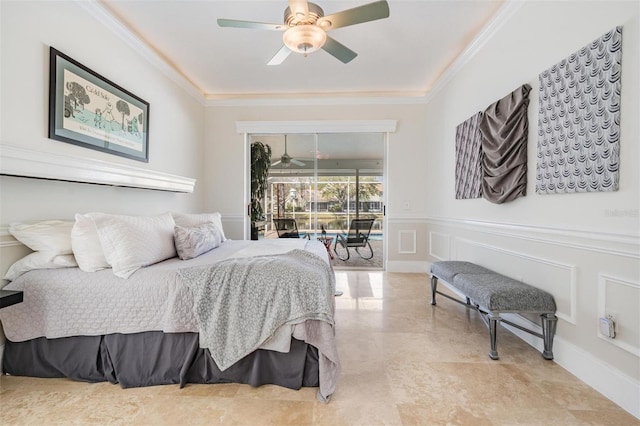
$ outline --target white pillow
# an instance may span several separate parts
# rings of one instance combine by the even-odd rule
[[[222,242],[226,241],[226,239],[223,228],[221,220],[221,215],[218,211],[214,213],[188,214],[178,213],[172,213],[172,215],[176,225],[184,227],[192,227],[203,224],[209,222],[213,222],[217,227],[221,237]]]
[[[14,280],[24,273],[36,269],[48,269],[70,267],[78,266],[73,255],[54,255],[49,252],[37,251],[26,256],[17,261],[10,267],[5,276],[4,279],[11,281]]]
[[[47,220],[28,224],[24,223],[13,223],[9,225],[8,231],[20,242],[34,251],[41,251],[50,253],[52,256],[57,255],[72,254],[71,239],[71,231],[74,221],[51,220]]]
[[[126,278],[142,267],[176,256],[174,241],[174,221],[170,213],[152,217],[115,215],[100,213],[92,213],[106,260],[111,266],[115,275],[122,278]]]
[[[219,246],[222,242],[220,233],[216,225],[212,222],[208,222],[203,224],[188,228],[176,225],[174,232],[176,250],[180,259],[187,260],[201,255]]]
[[[74,255],[80,269],[86,272],[93,272],[111,267],[105,257],[99,237],[97,229],[91,213],[87,214],[75,214],[75,223],[71,231],[71,243]]]

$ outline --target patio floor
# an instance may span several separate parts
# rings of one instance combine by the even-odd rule
[[[334,269],[338,270],[345,269],[364,269],[383,270],[383,247],[382,240],[375,239],[377,240],[369,240],[373,251],[373,258],[366,260],[361,258],[355,250],[354,248],[350,248],[350,257],[347,261],[343,261],[337,258],[334,251],[334,243],[331,244],[331,253],[334,258],[331,262]],[[268,239],[272,238],[277,238],[277,233],[274,231],[267,231],[263,237]]]

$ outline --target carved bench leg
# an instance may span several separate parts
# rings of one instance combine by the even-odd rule
[[[435,299],[436,295],[437,283],[438,278],[434,275],[432,275],[431,278],[431,297],[432,295],[431,301],[431,305],[436,305],[436,301]]]
[[[499,314],[495,314],[489,313],[488,315],[489,323],[490,341],[491,349],[489,353],[489,357],[493,360],[498,360],[499,356],[497,350],[497,332],[498,328],[501,318]]]
[[[542,314],[541,317],[542,321],[542,325],[544,348],[542,355],[544,359],[551,360],[553,359],[553,340],[555,335],[557,323],[557,319],[556,315],[552,314]]]

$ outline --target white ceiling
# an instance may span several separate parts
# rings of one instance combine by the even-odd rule
[[[207,0],[99,0],[102,4],[122,23],[153,49],[209,99],[225,99],[321,95],[332,96],[424,96],[442,74],[473,40],[496,13],[504,0],[389,0],[390,18],[336,29],[328,34],[359,54],[347,65],[322,50],[309,54],[307,58],[293,52],[281,65],[269,67],[267,63],[282,45],[282,32],[254,29],[220,28],[215,21],[220,18],[276,23],[282,23],[287,0],[233,1]],[[326,15],[365,4],[371,0],[353,1],[317,0]]]

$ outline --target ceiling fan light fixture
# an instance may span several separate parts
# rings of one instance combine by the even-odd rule
[[[313,24],[303,24],[294,26],[286,30],[283,35],[283,42],[289,49],[295,52],[306,54],[313,52],[321,48],[326,43],[327,35],[323,29]]]

